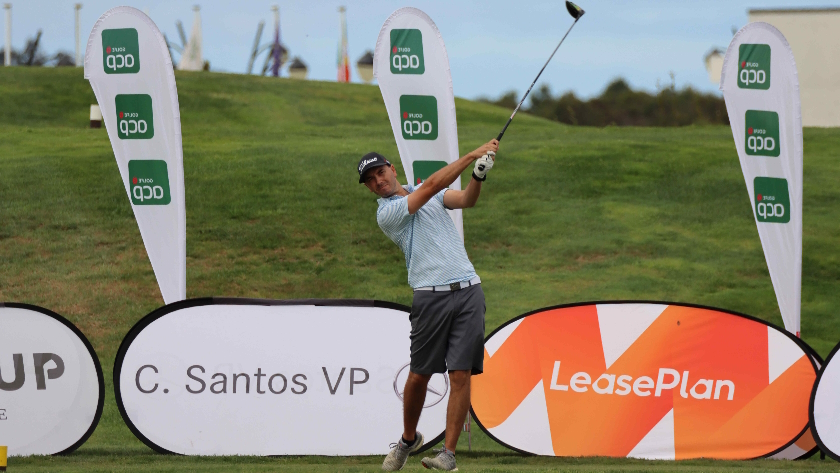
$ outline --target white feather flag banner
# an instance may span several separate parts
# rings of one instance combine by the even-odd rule
[[[459,158],[458,139],[454,95],[447,52],[440,33],[433,21],[423,12],[414,8],[406,7],[395,11],[383,24],[378,37],[374,55],[374,75],[378,82],[391,123],[403,167],[408,181],[415,185],[421,183],[434,172]],[[462,210],[449,210],[449,212],[463,240]],[[449,188],[458,190],[462,189],[459,178]]]
[[[757,22],[748,24],[735,35],[728,48],[723,65],[720,88],[723,92],[733,135],[772,282],[786,330],[799,336],[800,330],[802,240],[803,142],[800,97],[796,66],[792,52],[784,36],[774,27],[766,23]]]
[[[165,303],[169,304],[186,298],[186,234],[182,148],[179,105],[172,63],[165,40],[152,20],[139,10],[129,7],[117,7],[106,12],[96,22],[88,40],[85,58],[85,78],[89,80],[100,107],[122,179]]]

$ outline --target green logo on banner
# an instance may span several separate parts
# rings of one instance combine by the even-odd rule
[[[780,153],[779,132],[779,120],[778,113],[770,111],[747,110],[745,114],[745,147],[747,155],[779,157]]]
[[[423,74],[425,70],[422,39],[422,35],[419,29],[392,29],[390,33],[391,55],[391,72],[394,74]]]
[[[778,178],[757,177],[754,180],[754,193],[756,201],[756,213],[758,222],[781,223],[788,223],[790,220],[790,202],[787,179]]]
[[[152,104],[152,100],[150,96],[145,94],[118,94],[115,98],[118,129],[118,135],[120,139],[151,139],[154,135],[154,128]]]
[[[167,166],[166,162],[162,160],[130,160],[128,164],[130,184],[131,200],[134,205],[165,205],[169,204],[171,200]]]
[[[415,185],[419,185],[435,172],[441,169],[447,165],[447,162],[443,161],[414,161],[412,164],[413,172],[415,180]]]
[[[769,45],[765,44],[741,44],[739,50],[738,87],[740,88],[768,90],[770,86],[770,78],[771,50]]]
[[[438,136],[438,125],[437,102],[435,96],[404,95],[400,97],[400,110],[402,126],[402,135],[405,140],[436,140]]]
[[[135,28],[126,28],[124,29],[102,30],[103,63],[105,72],[109,74],[114,74],[137,73],[140,69],[140,60],[138,34]]]

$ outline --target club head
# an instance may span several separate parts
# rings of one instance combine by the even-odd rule
[[[566,7],[570,15],[576,20],[577,20],[584,15],[585,11],[578,6],[571,2],[567,0],[566,3]]]

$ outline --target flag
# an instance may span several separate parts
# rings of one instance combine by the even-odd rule
[[[785,328],[799,337],[800,328],[802,245],[803,141],[800,99],[796,65],[792,52],[784,36],[774,27],[766,23],[756,22],[747,25],[734,36],[724,59],[720,87],[723,93],[739,159],[741,164],[757,227]]]
[[[350,63],[348,53],[347,28],[346,23],[346,9],[340,6],[339,11],[341,15],[341,38],[339,47],[337,65],[338,67],[337,82],[351,82],[350,67]]]
[[[118,7],[105,12],[95,24],[87,44],[84,66],[84,77],[89,80],[100,108],[121,176],[165,304],[186,299],[186,227],[181,129],[178,97],[172,62],[164,38],[152,20],[139,10],[129,7]]]
[[[423,11],[406,6],[396,11],[386,20],[379,33],[374,54],[374,76],[378,82],[390,120],[407,181],[415,185],[421,183],[437,170],[459,159],[458,135],[453,88],[447,52],[440,33],[433,21]],[[448,211],[463,240],[462,209]],[[459,178],[450,185],[451,189],[460,190],[462,185]]]

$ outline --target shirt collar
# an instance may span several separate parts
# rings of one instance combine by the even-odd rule
[[[400,196],[396,194],[392,196],[387,198],[380,198],[376,201],[381,204],[390,201],[401,198],[403,198],[406,196]],[[407,184],[402,186],[406,191],[410,193],[414,192],[416,188],[415,186],[411,184]]]

